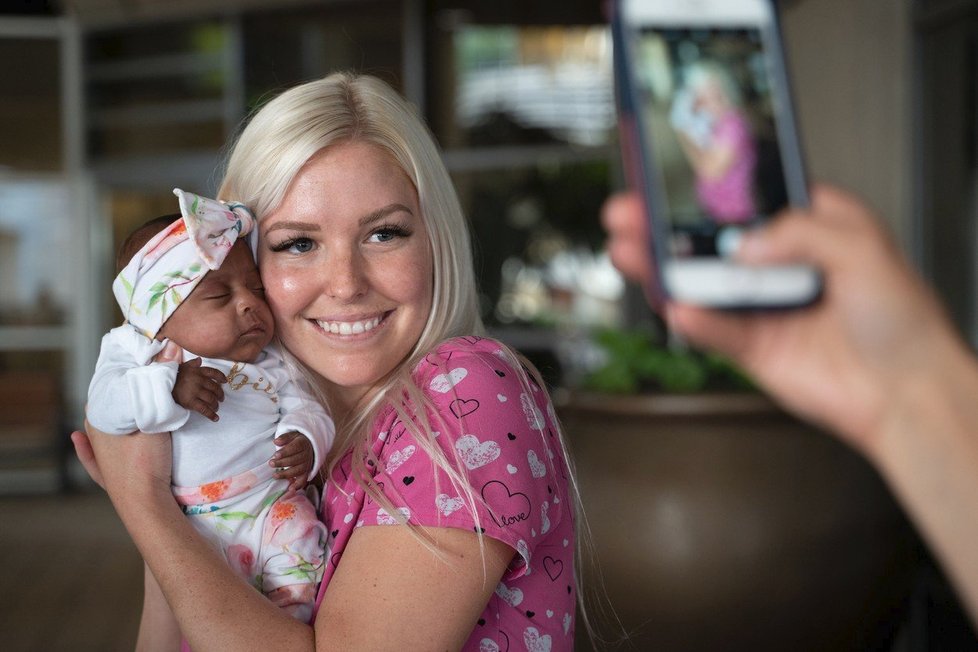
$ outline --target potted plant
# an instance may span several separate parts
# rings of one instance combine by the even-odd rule
[[[577,465],[582,495],[611,603],[632,637],[633,649],[692,650],[847,650],[884,649],[899,626],[919,555],[916,536],[873,468],[837,440],[787,415],[755,388],[743,374],[725,360],[701,352],[671,350],[651,331],[603,330],[594,336],[604,358],[578,388],[563,394],[558,407]]]

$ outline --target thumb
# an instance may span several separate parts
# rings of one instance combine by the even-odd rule
[[[765,227],[750,231],[744,234],[736,250],[736,261],[749,265],[770,265],[800,263],[813,265],[821,267],[830,261],[840,248],[837,243],[838,235],[832,225],[816,219],[806,211],[794,209],[779,216]]]
[[[667,306],[666,316],[670,329],[679,334],[698,347],[722,354],[743,365],[743,363],[752,341],[752,315],[748,314],[700,308],[695,306],[672,303]]]
[[[183,355],[183,351],[181,347],[172,341],[168,341],[160,352],[154,357],[154,361],[162,363],[171,362],[181,362]]]

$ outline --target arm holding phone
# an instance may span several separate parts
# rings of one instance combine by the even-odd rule
[[[737,313],[669,303],[664,307],[671,327],[699,346],[725,354],[738,363],[785,408],[832,431],[870,460],[879,469],[950,575],[974,623],[978,624],[978,446],[978,362],[954,329],[934,294],[910,268],[871,211],[856,198],[836,189],[820,187],[813,192],[811,210],[791,209],[762,229],[746,235],[735,256],[744,265],[805,263],[821,270],[824,282],[822,300],[809,307],[792,311]],[[603,213],[612,261],[626,276],[653,288],[654,270],[649,254],[649,227],[641,199],[635,193],[610,198]]]

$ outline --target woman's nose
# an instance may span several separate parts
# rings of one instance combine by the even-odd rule
[[[364,262],[359,252],[355,250],[333,254],[330,260],[323,265],[323,278],[325,293],[330,297],[344,301],[348,301],[357,298],[365,292],[366,280]]]

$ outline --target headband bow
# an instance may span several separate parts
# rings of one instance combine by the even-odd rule
[[[174,188],[174,194],[178,197],[182,218],[175,221],[143,246],[115,279],[112,286],[113,292],[127,321],[152,340],[180,304],[192,291],[208,271],[218,269],[237,239],[251,231],[256,221],[248,208],[237,202],[225,203]]]

